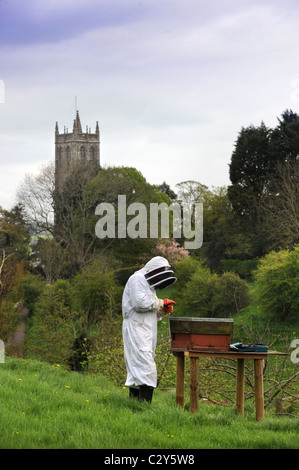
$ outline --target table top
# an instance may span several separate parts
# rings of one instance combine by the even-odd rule
[[[222,351],[192,350],[188,350],[171,349],[170,351],[175,354],[176,353],[184,353],[184,356],[189,357],[213,357],[218,358],[218,357],[234,359],[266,359],[270,355],[278,355],[287,356],[290,354],[277,351],[268,350],[267,352],[253,352],[227,351]]]

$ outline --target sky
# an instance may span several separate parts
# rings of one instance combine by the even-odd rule
[[[165,181],[177,192],[176,184],[188,180],[195,180],[210,187],[229,186],[229,164],[236,140],[242,127],[264,123],[269,127],[275,127],[283,111],[287,108],[299,113],[299,4],[297,0],[148,0],[0,0],[0,206],[9,210],[17,202],[16,194],[26,174],[37,175],[45,164],[55,161],[54,136],[56,120],[62,133],[65,126],[71,132],[77,103],[83,131],[88,126],[93,133],[99,121],[101,166],[129,166],[137,168],[150,184],[160,184]]]

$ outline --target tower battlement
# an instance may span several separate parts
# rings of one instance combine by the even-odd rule
[[[77,110],[73,125],[73,129],[70,134],[64,126],[64,132],[59,134],[58,122],[56,122],[55,133],[55,188],[59,190],[67,177],[79,164],[90,163],[96,164],[100,167],[100,135],[98,122],[96,122],[96,126],[95,133],[91,133],[87,126],[86,129],[86,133],[82,132],[82,128],[79,113]]]

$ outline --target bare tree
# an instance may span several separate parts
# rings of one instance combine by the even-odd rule
[[[54,196],[55,208],[54,239],[64,247],[70,255],[71,260],[76,266],[81,267],[86,263],[94,247],[97,238],[95,232],[92,220],[97,202],[97,194],[86,191],[87,184],[95,175],[97,169],[92,165],[78,165],[66,180],[61,190],[55,191]]]
[[[48,257],[50,251],[56,242],[67,251],[72,264],[80,266],[84,265],[91,251],[96,240],[96,236],[91,221],[91,217],[94,213],[96,201],[91,194],[86,194],[85,190],[87,183],[96,175],[96,169],[93,165],[79,164],[68,177],[60,190],[55,190],[55,168],[52,162],[42,168],[38,176],[26,175],[18,191],[18,199],[22,205],[25,220],[31,231],[38,235],[47,234],[54,238],[55,242],[42,245],[42,255],[48,259],[43,265],[51,279],[53,272],[53,264]]]
[[[48,233],[53,233],[54,217],[54,206],[55,172],[54,163],[52,162],[42,167],[39,175],[26,175],[17,193],[17,197],[20,204],[22,205],[24,217],[28,226],[37,234]]]
[[[60,244],[51,238],[39,238],[36,245],[35,250],[35,254],[39,261],[40,267],[43,272],[47,282],[49,284],[57,280],[63,271],[67,263],[67,254]]]
[[[262,196],[261,200],[258,206],[258,218],[261,233],[265,236],[268,251],[283,248],[291,248],[294,244],[299,242],[299,158],[294,162],[287,161],[282,164],[278,164],[275,179],[274,177],[266,194]]]

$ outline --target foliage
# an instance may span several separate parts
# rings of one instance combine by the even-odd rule
[[[278,125],[273,129],[267,129],[263,122],[259,127],[251,126],[241,129],[232,154],[230,166],[230,176],[231,184],[228,188],[228,196],[238,221],[240,233],[250,241],[250,258],[262,257],[272,249],[288,248],[298,241],[298,166],[299,116],[291,111],[286,110],[282,115]]]
[[[225,260],[221,260],[220,266],[220,270],[223,272],[228,271],[233,272],[239,275],[242,279],[246,279],[248,281],[252,281],[253,271],[257,268],[258,260],[251,260],[229,259],[223,259]]]
[[[269,191],[262,197],[257,209],[257,214],[259,222],[258,228],[261,236],[264,238],[266,251],[269,252],[273,250],[288,249],[292,247],[299,242],[299,158],[293,162],[289,160],[283,162],[279,162],[276,167],[276,172],[269,184]]]
[[[176,286],[176,292],[179,297],[183,292],[187,283],[190,281],[192,276],[195,272],[200,266],[200,262],[190,256],[183,259],[178,263],[176,264],[175,269],[175,275],[177,279]]]
[[[147,238],[131,238],[127,236],[124,238],[111,238],[97,239],[95,245],[98,251],[108,250],[117,259],[121,261],[123,266],[127,266],[138,265],[148,259],[148,255],[152,252],[156,245],[156,241],[149,236],[150,223],[150,212],[149,208],[151,203],[163,203],[171,204],[171,199],[163,192],[159,191],[158,187],[149,184],[140,172],[134,168],[126,167],[112,167],[105,169],[101,169],[95,178],[89,182],[85,189],[86,197],[92,197],[96,199],[97,204],[104,203],[112,204],[115,210],[115,233],[118,234],[119,211],[118,200],[118,195],[126,195],[126,206],[135,203],[142,203],[147,211]],[[126,214],[126,224],[134,223],[135,215],[130,215]],[[98,221],[98,217],[94,215],[90,222],[94,230],[95,226]]]
[[[219,276],[217,292],[215,293],[216,303],[216,312],[217,316],[226,316],[230,314],[235,314],[240,310],[248,305],[250,301],[249,295],[249,291],[247,283],[243,280],[236,274],[232,272],[225,272],[220,276]]]
[[[39,276],[29,273],[23,277],[20,283],[20,290],[22,293],[24,304],[29,310],[29,313],[33,313],[35,304],[38,300],[41,294],[44,290],[46,285],[45,281]]]
[[[29,255],[29,245],[30,237],[29,232],[25,224],[21,205],[17,205],[10,211],[0,208],[0,248],[3,253],[3,249],[7,255],[14,253],[15,257],[18,261],[27,259]]]
[[[53,239],[48,237],[44,238],[39,237],[34,247],[34,257],[36,258],[35,265],[35,271],[38,266],[46,280],[49,284],[56,281],[60,277],[62,276],[68,264],[67,255],[66,250],[62,248],[62,246]]]
[[[95,230],[91,223],[97,202],[97,194],[86,194],[86,188],[90,180],[96,175],[97,169],[97,165],[91,165],[79,164],[66,179],[61,189],[54,191],[55,217],[55,223],[53,227],[52,232],[55,241],[59,243],[67,251],[71,266],[73,271],[79,271],[91,257],[93,253],[96,240]]]
[[[11,211],[7,211],[0,208],[0,339],[6,342],[14,332],[18,323],[21,308],[22,292],[20,286],[22,278],[27,272],[27,264],[29,253],[29,234],[24,222],[20,206],[15,206]]]
[[[247,283],[234,273],[223,273],[221,276],[211,272],[209,268],[197,262],[192,261],[194,270],[193,273],[187,282],[185,281],[184,285],[178,293],[178,297],[183,306],[184,310],[189,312],[188,316],[218,317],[221,316],[227,317],[249,304],[249,296]],[[186,261],[184,267],[188,266]],[[177,269],[180,270],[180,264]],[[179,272],[179,276],[183,275]]]
[[[6,343],[10,337],[14,332],[18,324],[20,314],[19,305],[15,303],[8,299],[4,299],[0,305],[0,339]]]
[[[162,192],[166,193],[170,198],[170,199],[174,200],[177,199],[177,194],[172,190],[168,184],[164,181],[161,185],[158,185],[158,189]]]
[[[97,260],[94,262],[87,266],[79,273],[74,277],[72,284],[73,308],[79,312],[87,314],[87,324],[92,325],[98,322],[103,317],[108,315],[112,318],[119,313],[121,306],[121,302],[122,288],[117,284],[113,271],[104,269],[99,265]]]
[[[264,312],[269,316],[282,320],[287,320],[291,321],[298,318],[299,306],[299,247],[297,244],[292,251],[282,250],[278,252],[272,252],[261,259],[258,267],[255,273],[255,277],[257,290],[257,297]]]
[[[99,373],[105,375],[113,382],[120,386],[124,384],[126,379],[126,369],[124,361],[124,352],[121,331],[122,319],[118,318],[112,319],[108,316],[102,319],[98,326],[99,329],[97,334],[90,338],[91,344],[89,352],[87,356],[88,362],[88,371],[91,373]]]
[[[141,269],[142,265],[136,266],[137,265],[133,266],[129,266],[124,268],[117,269],[114,273],[115,278],[117,283],[124,287],[126,284],[130,276],[134,274],[134,272],[138,270],[139,269]]]
[[[73,323],[75,319],[75,315],[66,304],[64,291],[52,287],[54,286],[47,286],[36,303],[32,327],[30,333],[25,342],[26,346],[26,353],[30,357],[34,357],[52,363],[61,363],[67,364],[72,352],[72,345],[74,340],[73,327]]]
[[[157,245],[155,252],[155,255],[161,256],[166,258],[171,265],[176,265],[179,261],[188,257],[189,255],[189,251],[180,246],[178,242],[173,239],[159,239]]]

